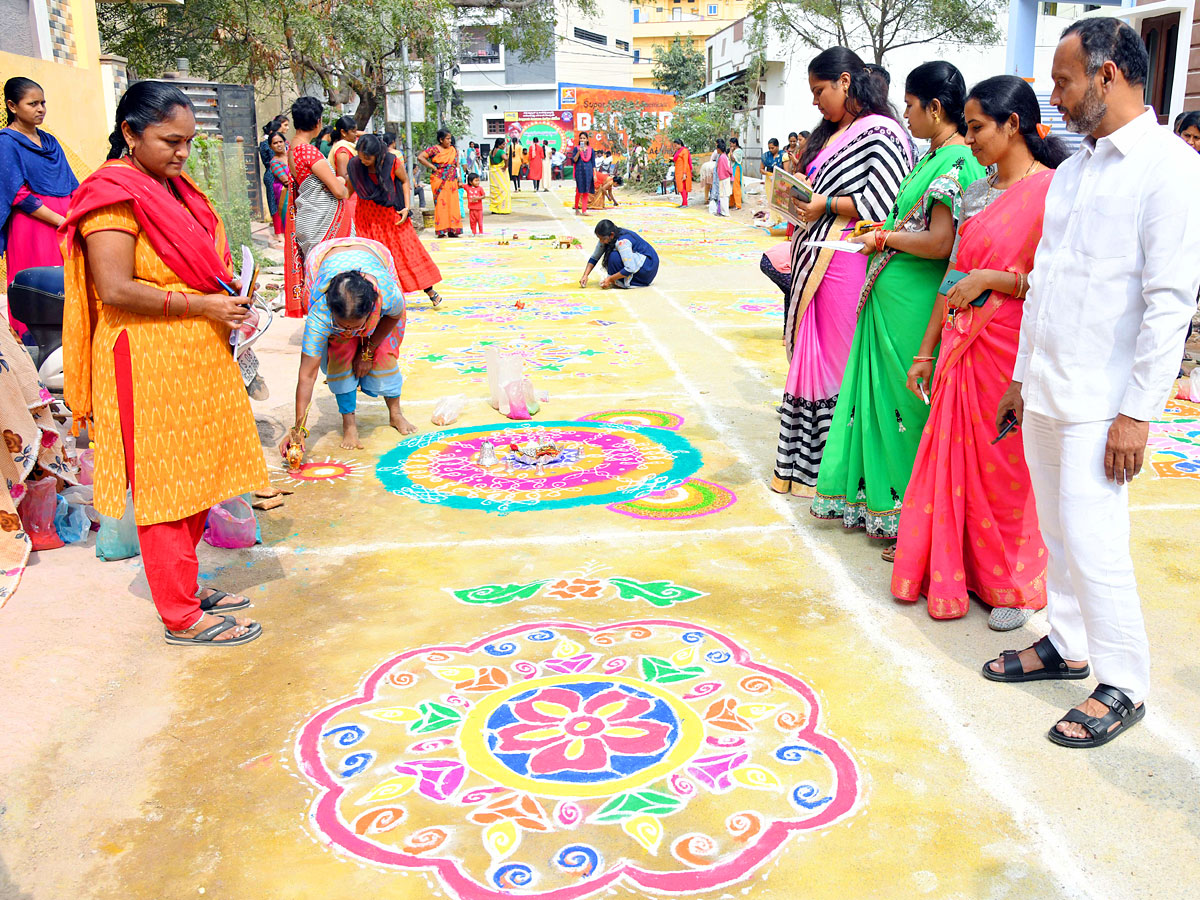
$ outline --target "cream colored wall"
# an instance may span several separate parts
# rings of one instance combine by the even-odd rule
[[[107,155],[108,139],[111,128],[106,107],[102,75],[99,63],[99,40],[94,0],[70,0],[77,60],[74,64],[57,62],[0,52],[0,82],[15,76],[29,77],[41,84],[45,92],[48,106],[45,129],[52,133],[90,169],[97,167]]]
[[[630,8],[640,10],[640,23],[670,21],[672,10],[678,8],[685,14],[697,15],[703,18],[713,18],[735,20],[748,14],[750,6],[748,0],[686,0],[678,5],[671,0],[646,0],[642,2],[633,0]],[[716,16],[708,16],[708,6],[715,3],[718,8]],[[663,12],[656,12],[660,7]]]
[[[632,39],[632,49],[640,51],[640,57],[644,60],[652,60],[655,55],[655,48],[669,46],[677,36],[684,41],[688,41],[703,53],[705,50],[706,34],[689,34],[685,31],[677,35],[661,36],[638,36],[636,32],[637,26],[635,26],[635,33]],[[641,88],[653,88],[652,62],[641,62],[630,65],[633,76],[633,86]],[[702,27],[710,23],[702,22],[682,22],[677,24],[685,26]]]

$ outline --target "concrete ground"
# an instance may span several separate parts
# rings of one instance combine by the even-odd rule
[[[1,610],[0,899],[101,898],[558,898],[695,894],[707,898],[1176,898],[1195,896],[1200,874],[1200,669],[1193,657],[1200,630],[1194,595],[1200,501],[1200,406],[1181,404],[1155,432],[1155,465],[1132,488],[1134,551],[1154,654],[1154,688],[1144,726],[1097,752],[1071,752],[1048,743],[1043,732],[1090,688],[1077,684],[995,685],[979,677],[979,665],[1002,648],[1025,646],[1046,630],[1042,615],[1014,635],[989,632],[983,606],[949,623],[891,599],[878,544],[809,517],[807,503],[768,491],[778,423],[774,408],[785,375],[778,293],[757,271],[763,232],[645,198],[605,213],[659,246],[663,268],[653,288],[621,293],[578,288],[586,251],[553,249],[531,232],[588,238],[596,220],[574,218],[561,193],[516,195],[512,217],[485,216],[485,237],[426,241],[444,276],[440,311],[413,295],[404,350],[404,408],[421,433],[405,442],[387,426],[382,402],[359,397],[365,451],[341,450],[334,399],[318,386],[308,466],[298,479],[275,468],[276,483],[293,491],[282,508],[260,515],[264,544],[246,552],[202,547],[203,581],[251,597],[265,636],[245,648],[197,649],[164,646],[138,561],[98,563],[89,544],[36,555],[16,596]],[[253,404],[268,460],[290,420],[301,323],[277,319],[259,349],[271,399]],[[550,394],[532,423],[512,423],[489,406],[484,357],[490,345],[520,354],[534,388]],[[485,438],[504,456],[541,426],[565,456],[547,467],[482,468],[473,458]],[[441,431],[429,421],[436,400],[457,393],[468,398],[461,420]]]

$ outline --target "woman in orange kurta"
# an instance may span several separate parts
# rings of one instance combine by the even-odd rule
[[[430,184],[433,197],[435,216],[435,229],[437,237],[458,237],[462,233],[459,197],[459,164],[458,155],[451,133],[443,128],[437,132],[437,144],[421,152],[416,160],[430,171]]]
[[[94,418],[90,432],[96,443],[95,506],[102,514],[119,519],[124,513],[127,484],[132,490],[145,574],[169,644],[244,644],[262,634],[257,622],[224,614],[250,606],[249,600],[198,587],[196,550],[211,506],[261,487],[268,481],[262,451],[239,370],[230,353],[229,333],[245,319],[248,310],[223,287],[234,287],[224,229],[208,199],[182,171],[196,127],[191,103],[178,89],[165,83],[143,82],[131,86],[118,105],[109,161],[87,179],[75,195],[62,230],[66,275],[63,336],[67,402],[78,420]]]
[[[681,139],[677,139],[673,142],[678,146],[673,155],[675,187],[676,191],[681,197],[681,207],[686,207],[688,203],[688,195],[692,189],[693,173],[692,159],[690,152],[686,147]]]

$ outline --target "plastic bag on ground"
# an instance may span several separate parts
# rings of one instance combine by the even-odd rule
[[[1182,377],[1177,380],[1177,388],[1175,396],[1179,399],[1195,402],[1200,402],[1200,364],[1191,370],[1190,375]]]
[[[485,357],[491,405],[505,416],[509,416],[509,403],[505,388],[510,382],[522,380],[523,374],[523,359],[518,353],[502,352],[496,346],[489,346],[485,352]]]
[[[55,528],[54,522],[58,500],[56,489],[56,480],[52,477],[26,483],[26,492],[20,503],[18,510],[23,528],[31,540],[32,549],[36,551],[60,548],[64,545]]]
[[[257,518],[257,513],[253,511],[255,499],[253,492],[241,495],[241,498],[251,509],[255,519],[255,544],[262,544],[261,526]]]
[[[467,404],[466,396],[460,394],[439,399],[435,405],[431,418],[432,424],[442,426],[453,424],[461,415]]]
[[[91,527],[91,521],[82,506],[72,505],[64,495],[58,495],[54,524],[55,530],[62,541],[67,544],[71,544],[84,540],[90,531]]]
[[[89,448],[82,451],[79,455],[79,484],[84,485],[92,485],[94,473],[94,450]]]
[[[510,381],[505,385],[504,390],[508,400],[509,410],[506,416],[515,420],[527,420],[531,418],[526,402],[523,381]]]
[[[211,508],[209,512],[203,537],[208,544],[215,547],[230,549],[253,547],[256,541],[257,524],[253,511],[248,503],[239,496],[223,502]]]
[[[96,554],[98,558],[107,561],[121,560],[141,555],[131,493],[127,492],[126,510],[121,519],[117,520],[104,516],[100,516],[100,528],[96,541]]]

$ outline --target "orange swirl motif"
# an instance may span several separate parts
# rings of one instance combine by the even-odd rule
[[[427,827],[412,833],[404,841],[402,847],[404,852],[418,855],[438,849],[447,839],[447,833],[442,827]]]
[[[401,807],[392,807],[388,806],[371,810],[358,817],[353,824],[353,829],[356,834],[363,835],[376,835],[392,830],[406,818],[406,811]]]

